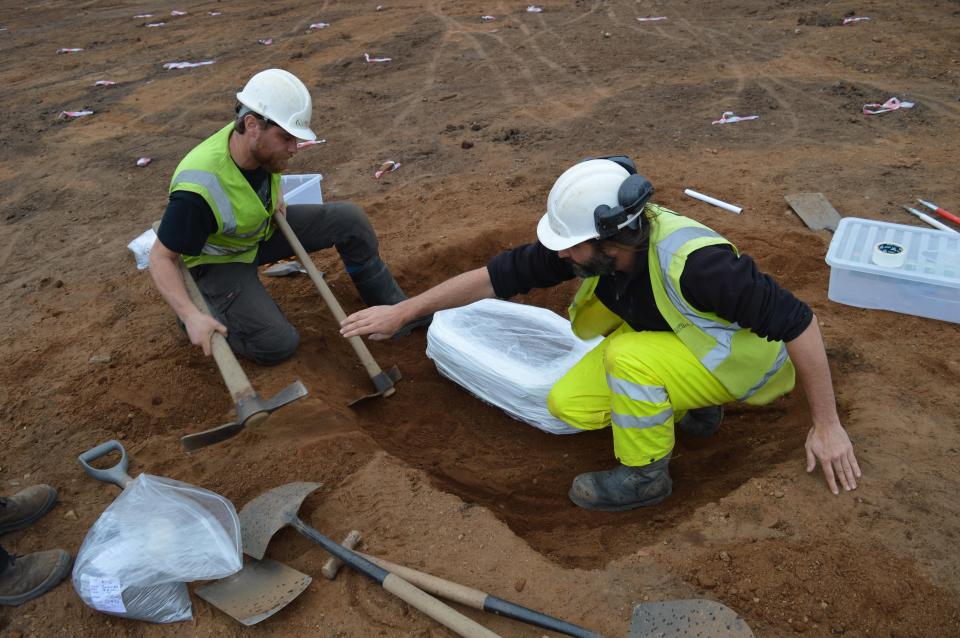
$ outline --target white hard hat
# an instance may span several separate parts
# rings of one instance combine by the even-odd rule
[[[291,135],[300,139],[312,141],[317,137],[310,128],[312,105],[310,94],[302,82],[290,72],[280,69],[267,69],[256,74],[249,80],[241,92],[236,94],[237,100],[253,112],[275,123]]]
[[[630,174],[622,165],[607,159],[592,159],[577,164],[567,170],[556,180],[548,196],[547,211],[538,223],[537,234],[541,243],[549,249],[557,251],[569,248],[577,244],[601,236],[596,226],[594,212],[598,206],[605,205],[613,208],[619,206],[618,191]],[[631,216],[623,226],[635,219],[639,212]]]

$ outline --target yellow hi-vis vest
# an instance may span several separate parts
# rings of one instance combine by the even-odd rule
[[[749,404],[764,405],[788,392],[794,387],[795,371],[782,341],[770,341],[735,323],[727,321],[713,313],[698,311],[682,295],[680,280],[687,257],[695,250],[712,245],[733,245],[711,229],[662,207],[648,203],[646,210],[651,222],[648,264],[653,291],[657,307],[673,331],[709,372],[715,376],[733,396]],[[578,337],[586,339],[609,334],[624,323],[622,319],[603,305],[594,292],[600,277],[592,277],[584,280],[569,309],[573,330]]]
[[[271,223],[271,216],[276,206],[280,185],[280,174],[271,174],[271,207],[267,209],[231,157],[229,150],[229,139],[234,127],[232,122],[190,151],[179,164],[171,180],[169,192],[188,191],[201,195],[210,207],[217,221],[217,231],[208,237],[199,256],[182,256],[188,268],[203,264],[233,262],[252,263],[256,255],[258,243],[271,237],[274,229]]]

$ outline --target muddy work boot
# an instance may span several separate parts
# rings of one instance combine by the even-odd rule
[[[385,263],[378,257],[366,263],[358,272],[349,273],[362,299],[367,306],[388,305],[394,305],[408,298],[399,286]],[[405,336],[417,328],[429,326],[432,320],[432,314],[424,317],[417,318],[403,326],[394,334],[394,338]]]
[[[57,492],[53,487],[41,484],[32,486],[22,490],[12,497],[0,497],[0,534],[2,534],[23,528],[33,523],[52,509],[57,500]]]
[[[72,560],[70,554],[60,549],[56,549],[19,556],[7,557],[0,567],[0,605],[16,606],[42,595],[54,587],[69,574]]]
[[[574,479],[569,494],[570,499],[578,506],[586,509],[611,512],[622,511],[657,504],[666,499],[672,493],[672,481],[668,473],[669,455],[647,466],[635,467],[620,465],[612,470],[581,474]]]
[[[700,437],[705,437],[713,435],[718,430],[723,419],[724,414],[723,405],[689,410],[686,414],[676,425],[684,434]]]

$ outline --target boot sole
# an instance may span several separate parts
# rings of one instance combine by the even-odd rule
[[[57,489],[53,488],[47,501],[43,504],[39,510],[29,517],[0,527],[0,535],[4,534],[24,528],[32,524],[41,518],[53,508],[58,499]]]
[[[593,511],[612,512],[618,512],[641,508],[658,504],[666,500],[672,492],[667,494],[640,502],[621,506],[607,506],[590,504],[575,497],[572,490],[567,494],[571,501],[580,508]]]
[[[0,597],[0,605],[7,606],[18,606],[35,598],[41,596],[59,584],[68,575],[72,562],[72,556],[66,552],[62,552],[61,556],[53,571],[42,583],[33,589],[25,593],[18,596]]]

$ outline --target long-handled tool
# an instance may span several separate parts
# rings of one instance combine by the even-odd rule
[[[295,381],[268,400],[261,399],[253,388],[226,340],[219,332],[213,332],[211,343],[212,354],[236,407],[236,420],[214,428],[181,437],[181,443],[186,450],[191,451],[226,440],[238,434],[247,426],[252,428],[261,425],[273,411],[307,395],[307,390],[300,380]],[[204,313],[213,316],[199,288],[182,260],[178,260],[180,269],[188,294],[195,305]],[[155,232],[159,224],[154,225]]]
[[[279,562],[268,559],[259,560],[246,559],[243,568],[233,575],[196,589],[197,595],[230,615],[245,625],[252,625],[274,614],[304,591],[311,581],[311,577]],[[124,489],[134,480],[126,473],[130,462],[122,443],[115,440],[110,440],[82,453],[78,459],[86,473],[97,480],[113,483]],[[120,453],[120,459],[114,466],[103,469],[93,467],[91,463],[113,452]]]
[[[290,226],[283,214],[275,213],[274,218],[278,226],[304,267],[337,321],[338,326],[347,317],[341,306]],[[360,337],[354,336],[349,341],[360,360],[372,382],[376,391],[353,401],[348,405],[352,406],[365,400],[378,396],[389,397],[395,392],[394,384],[402,378],[396,365],[384,372],[373,358],[366,345]]]
[[[327,551],[376,582],[387,590],[461,636],[472,638],[493,638],[497,635],[394,574],[388,572],[348,549],[341,546],[303,522],[297,515],[300,506],[305,497],[320,487],[319,483],[298,482],[286,484],[263,493],[245,505],[239,514],[244,553],[258,559],[262,558],[273,535],[282,528],[289,525],[308,538],[319,544]]]
[[[944,218],[949,220],[957,224],[960,224],[960,217],[946,210],[934,203],[921,199],[916,200],[926,207],[932,210],[937,214]]]
[[[699,636],[705,638],[752,638],[753,634],[746,622],[731,609],[720,603],[703,599],[643,603],[635,607],[631,622],[629,638],[653,636],[664,638],[683,638],[689,636]],[[494,596],[485,592],[450,581],[361,552],[356,552],[372,563],[402,578],[424,591],[478,610],[490,612],[576,638],[599,638],[599,634],[573,624]],[[329,579],[335,578],[338,564],[331,560],[324,567],[324,576]],[[361,537],[355,529],[341,545],[352,547]]]

